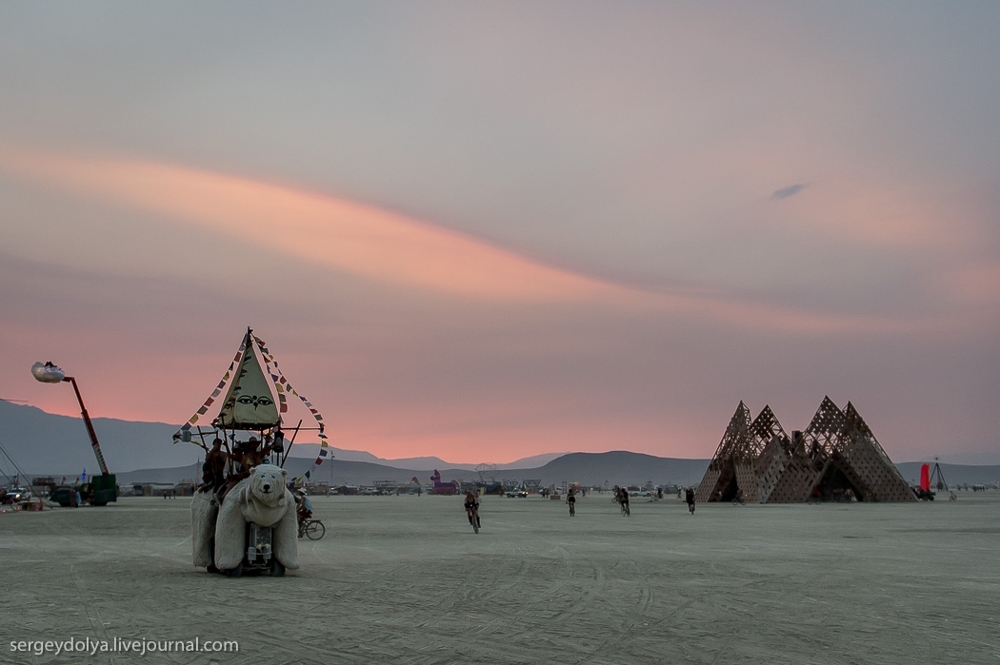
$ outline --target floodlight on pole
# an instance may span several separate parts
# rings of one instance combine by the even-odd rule
[[[45,363],[35,362],[31,369],[32,375],[41,383],[55,383],[68,382],[72,385],[80,406],[82,417],[84,421],[98,462],[103,476],[111,476],[105,461],[92,423],[84,403],[78,386],[74,377],[66,376],[63,370],[50,361]]]

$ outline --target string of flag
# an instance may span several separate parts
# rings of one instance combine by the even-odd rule
[[[241,360],[246,349],[249,332],[243,339],[237,352],[228,368],[216,388],[196,412],[172,437],[175,444],[179,441],[184,441],[191,442],[190,430],[207,412],[209,408],[215,401],[221,393],[232,376],[234,370]]]
[[[294,480],[296,484],[311,477],[312,473],[326,458],[331,457],[328,438],[325,432],[325,422],[322,416],[310,401],[296,391],[283,374],[276,359],[261,339],[252,334],[253,339],[265,361],[265,365],[275,387],[278,395],[280,413],[285,413],[287,409],[287,392],[299,398],[317,422],[321,448],[318,455],[311,468]]]
[[[311,468],[302,475],[295,479],[296,483],[311,477],[313,471],[327,458],[332,458],[328,438],[325,432],[325,422],[322,416],[312,403],[297,391],[288,381],[279,367],[276,359],[261,339],[248,330],[227,370],[215,389],[196,412],[173,436],[174,444],[179,441],[192,442],[191,430],[201,419],[223,391],[247,352],[254,353],[254,346],[259,350],[264,360],[264,364],[277,393],[279,405],[279,413],[284,414],[288,411],[287,394],[291,394],[298,398],[310,412],[317,424],[321,447],[318,455]]]

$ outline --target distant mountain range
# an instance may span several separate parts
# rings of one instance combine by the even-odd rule
[[[29,475],[78,475],[86,468],[90,474],[98,470],[91,443],[81,418],[51,414],[32,406],[20,405],[0,400],[0,447],[7,451],[10,461],[0,454],[0,470],[6,471],[14,463]],[[121,474],[138,469],[157,469],[192,466],[203,460],[203,450],[190,444],[172,444],[172,437],[180,425],[173,424],[125,421],[105,418],[92,418],[106,462],[113,473]],[[353,462],[364,462],[402,469],[423,471],[451,468],[473,471],[478,464],[456,464],[434,457],[383,459],[365,451],[348,450],[330,447],[335,459]],[[564,453],[549,453],[521,459],[496,468],[522,468],[542,465]],[[291,457],[315,460],[319,449],[319,444],[297,444],[291,448]]]
[[[445,480],[471,480],[481,478],[538,480],[544,485],[566,481],[593,485],[655,482],[689,484],[699,482],[709,460],[671,459],[623,451],[606,453],[549,453],[521,459],[507,464],[454,464],[436,457],[423,457],[386,460],[367,452],[331,448],[334,459],[328,459],[315,470],[314,480],[337,484],[373,484],[377,479],[409,483],[415,476],[422,483],[428,483],[431,470],[438,469]],[[78,477],[84,468],[91,474],[100,473],[82,419],[46,413],[35,407],[15,404],[0,400],[0,445],[10,459],[0,453],[0,470],[9,475],[20,472],[30,476],[43,475]],[[120,482],[175,482],[199,477],[203,451],[194,445],[171,443],[177,425],[94,418],[93,422],[109,469],[118,476]],[[294,477],[312,468],[319,444],[296,444],[285,466]]]
[[[710,460],[670,459],[623,451],[602,453],[570,453],[562,455],[538,467],[475,471],[470,469],[445,466],[438,468],[443,480],[471,481],[476,480],[537,480],[543,486],[568,482],[578,482],[587,485],[643,484],[650,480],[655,484],[698,484]],[[429,470],[406,469],[368,462],[334,459],[325,461],[313,470],[310,480],[335,486],[348,485],[372,485],[378,481],[389,481],[400,484],[409,484],[415,476],[422,486],[431,483]],[[174,482],[193,479],[194,467],[150,469],[118,474],[119,481],[125,483],[156,482]],[[284,466],[292,476],[298,476],[313,468],[313,459],[290,457]]]
[[[437,457],[431,456],[391,459],[380,458],[368,452],[340,449],[331,447],[332,453],[336,459],[343,461],[360,462],[368,462],[400,469],[413,469],[429,471],[435,469],[452,468],[468,470],[474,470],[478,467],[492,466],[498,469],[528,468],[542,465],[567,453],[550,453],[522,458],[510,463],[493,465],[485,464],[467,464],[448,462]],[[290,452],[290,457],[298,457],[314,460],[318,455],[320,448],[320,444],[298,444],[293,446]]]
[[[421,484],[429,484],[430,470],[438,468],[444,480],[506,479],[539,481],[542,486],[576,481],[586,485],[643,484],[650,480],[655,484],[698,485],[710,460],[666,458],[625,451],[598,453],[552,453],[526,458],[505,465],[473,465],[453,464],[436,457],[426,457],[386,460],[366,452],[331,448],[334,459],[328,459],[313,471],[312,480],[335,485],[370,485],[379,480],[409,483],[415,476]],[[84,468],[91,474],[99,471],[82,419],[50,414],[31,406],[17,405],[0,399],[0,471],[4,474],[47,475],[77,477]],[[94,423],[106,461],[121,483],[171,483],[198,478],[204,451],[192,444],[171,444],[176,425],[95,418]],[[945,477],[950,484],[1000,482],[1000,465],[981,466],[941,464]],[[297,444],[285,465],[293,477],[312,469],[319,445],[315,444]],[[919,475],[920,461],[897,464],[905,479],[915,483]],[[0,485],[6,481],[0,474]]]
[[[439,470],[444,480],[538,480],[541,486],[560,485],[564,482],[579,482],[587,486],[640,485],[650,482],[663,485],[698,486],[710,460],[663,458],[625,451],[612,451],[603,453],[570,453],[562,455],[539,467],[477,472],[468,469],[443,466]],[[328,460],[314,469],[312,459],[290,457],[284,466],[294,478],[312,469],[311,481],[335,486],[348,485],[374,485],[378,480],[407,485],[415,477],[422,486],[430,483],[430,474],[427,470],[406,469],[368,462],[348,461],[338,459]],[[945,477],[950,484],[988,484],[1000,482],[1000,465],[978,466],[940,464]],[[117,475],[122,483],[170,483],[195,479],[196,467],[139,470]],[[913,485],[917,484],[921,462],[911,462],[897,465],[904,477]]]

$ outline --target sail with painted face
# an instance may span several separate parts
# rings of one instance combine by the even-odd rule
[[[207,449],[201,423],[225,391],[221,410],[210,426],[208,436],[227,436],[224,430],[234,430],[228,436],[235,441],[235,430],[256,430],[266,436],[274,436],[273,442],[281,440],[282,414],[287,413],[289,396],[297,398],[315,421],[316,428],[301,428],[301,419],[295,428],[296,432],[313,429],[320,442],[320,450],[311,468],[294,481],[301,482],[310,477],[314,469],[326,459],[332,458],[324,420],[316,407],[292,386],[279,368],[277,361],[264,342],[249,328],[223,377],[203,404],[173,436],[173,442],[189,442]]]
[[[265,429],[277,426],[281,422],[274,394],[254,351],[254,345],[248,343],[238,369],[226,395],[222,408],[215,422],[216,426],[228,429]]]

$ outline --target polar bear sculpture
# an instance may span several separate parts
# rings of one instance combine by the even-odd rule
[[[233,570],[242,562],[245,549],[245,533],[247,521],[266,527],[273,527],[272,538],[272,555],[287,569],[297,569],[299,565],[297,551],[297,521],[294,497],[286,488],[287,471],[275,465],[263,464],[253,468],[249,477],[242,480],[227,493],[215,520],[214,554],[215,566],[221,571]],[[197,549],[195,555],[195,565],[200,565]]]
[[[191,525],[193,556],[194,566],[210,568],[213,566],[213,544],[219,503],[214,492],[210,490],[194,492],[191,507]]]

